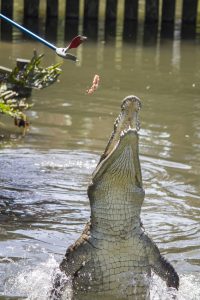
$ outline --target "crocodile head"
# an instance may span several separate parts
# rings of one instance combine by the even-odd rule
[[[140,127],[138,116],[138,113],[141,107],[141,103],[139,99],[135,96],[131,95],[126,97],[123,101],[121,105],[121,111],[114,124],[114,129],[109,140],[104,152],[101,157],[96,169],[93,174],[93,182],[95,182],[102,178],[104,174],[110,170],[112,165],[115,169],[119,169],[119,173],[124,172],[124,176],[120,177],[125,180],[127,183],[129,179],[133,179],[133,183],[141,187],[142,185],[140,166],[138,155],[138,131]],[[121,160],[118,159],[121,157]]]
[[[114,129],[106,147],[94,172],[92,178],[92,184],[88,187],[88,192],[91,208],[91,217],[92,221],[99,220],[106,223],[112,220],[113,227],[115,218],[121,218],[122,227],[127,226],[126,218],[128,217],[139,220],[141,207],[144,197],[144,192],[142,188],[142,180],[140,164],[138,152],[138,134],[139,126],[138,113],[141,107],[141,101],[136,97],[131,95],[125,98],[122,103],[120,113],[114,124]],[[110,213],[106,213],[106,210],[110,210]],[[125,212],[128,210],[130,215]]]

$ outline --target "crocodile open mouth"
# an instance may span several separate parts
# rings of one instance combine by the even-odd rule
[[[93,174],[93,180],[97,180],[105,171],[110,164],[117,159],[124,150],[125,149],[131,149],[131,157],[127,157],[124,161],[126,160],[130,162],[133,161],[134,165],[134,170],[137,164],[138,158],[138,132],[140,128],[138,113],[141,107],[141,103],[139,99],[135,96],[132,95],[125,98],[122,103],[121,107],[121,111],[114,124],[114,129],[109,140],[104,152],[101,157],[96,169]],[[141,175],[137,179],[140,183],[141,186]]]
[[[131,130],[139,131],[140,127],[139,119],[138,117],[138,113],[141,108],[141,103],[140,99],[135,96],[131,95],[126,97],[123,101],[121,105],[121,111],[114,124],[114,129],[109,140],[104,152],[101,157],[99,163],[100,163],[111,153],[118,143],[121,137],[130,130],[133,129]]]

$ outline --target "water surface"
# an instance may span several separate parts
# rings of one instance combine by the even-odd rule
[[[28,133],[23,137],[19,129],[15,128],[11,120],[1,116],[0,180],[1,220],[0,235],[0,299],[44,299],[51,284],[51,274],[62,258],[68,246],[79,236],[90,213],[87,195],[87,186],[99,157],[105,146],[111,132],[122,99],[129,94],[134,94],[141,98],[143,106],[140,116],[141,123],[140,138],[140,156],[146,196],[142,211],[142,221],[147,231],[157,244],[162,253],[172,262],[180,276],[180,288],[178,299],[200,299],[200,216],[200,189],[199,184],[200,168],[200,105],[199,101],[200,79],[200,58],[199,45],[195,42],[165,41],[153,46],[143,47],[139,40],[137,44],[125,44],[118,37],[115,42],[105,43],[100,40],[96,43],[89,42],[78,50],[79,63],[75,65],[65,60],[62,66],[63,71],[59,83],[41,91],[34,91],[30,100],[34,105],[29,114],[31,125]],[[9,67],[13,65],[17,57],[30,58],[34,48],[45,54],[44,64],[48,65],[60,61],[52,51],[34,42],[17,40],[13,43],[1,43],[0,64]],[[154,276],[151,291],[151,299],[173,299],[158,277]],[[101,79],[100,87],[93,96],[88,96],[85,91],[90,85],[95,74],[99,74]]]

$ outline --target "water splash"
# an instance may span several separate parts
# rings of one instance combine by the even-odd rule
[[[4,293],[5,295],[14,296],[18,295],[24,297],[28,300],[43,300],[47,299],[48,294],[52,287],[52,280],[53,274],[55,269],[58,268],[58,264],[52,255],[47,261],[41,263],[35,267],[29,265],[21,266],[20,262],[12,271],[12,275],[7,278],[5,284]]]
[[[200,299],[200,276],[192,274],[184,274],[180,275],[180,284],[179,291],[174,290],[176,289],[171,288],[167,288],[165,284],[163,282],[157,275],[153,274],[151,282],[151,300],[175,300],[173,299],[180,300],[196,300]]]
[[[37,266],[32,266],[26,261],[25,266],[23,263],[17,262],[10,264],[12,265],[10,273],[5,281],[4,295],[9,296],[16,296],[25,298],[27,300],[47,300],[50,292],[52,288],[52,279],[54,276],[56,270],[58,270],[58,263],[52,254],[47,260],[41,263]],[[159,277],[153,274],[152,278],[150,282],[150,300],[196,300],[200,299],[200,276],[196,274],[182,274],[180,277],[180,288],[178,292],[172,288],[167,288],[165,284]],[[70,287],[70,280],[65,292],[65,300],[71,300],[72,294],[71,285]]]

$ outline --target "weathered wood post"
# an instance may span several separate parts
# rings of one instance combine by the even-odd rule
[[[85,0],[84,3],[84,18],[89,19],[98,19],[99,4],[99,0]]]
[[[39,0],[24,0],[24,23],[25,27],[26,27],[35,33],[38,33],[39,23],[38,25],[39,9]],[[27,34],[26,36],[25,34],[24,37],[28,38]]]
[[[197,14],[197,12],[198,0],[183,0],[182,17],[182,22],[188,24],[196,24]]]
[[[24,0],[24,16],[25,20],[27,18],[38,18],[39,10],[39,0]]]
[[[159,19],[159,0],[146,0],[145,5],[145,23],[157,23]]]
[[[72,18],[77,19],[79,18],[79,0],[67,0],[66,5],[66,19]]]
[[[130,41],[136,40],[137,34],[138,13],[138,0],[125,0],[124,15],[124,22],[123,35],[123,39],[127,41],[128,40],[132,40]]]
[[[99,0],[85,0],[84,3],[84,34],[90,38],[97,40],[98,26],[98,20],[99,4]]]
[[[57,18],[58,16],[58,0],[47,0],[46,15],[47,18],[53,18],[51,17]]]
[[[65,17],[66,15],[65,24],[65,39],[68,40],[72,38],[78,34],[79,16],[79,0],[67,0],[66,4],[66,8]]]
[[[8,17],[12,19],[13,15],[13,0],[1,0],[1,13],[6,15]]]
[[[116,19],[117,15],[117,2],[119,1],[115,0],[107,0],[106,3],[106,19],[107,19],[111,20]]]
[[[196,30],[197,11],[198,4],[198,0],[183,0],[182,15],[182,30],[181,34],[183,38],[195,38]]]
[[[116,0],[107,0],[106,3],[106,9],[105,26],[105,38],[109,36],[115,36],[116,32],[116,27],[117,9],[117,5],[118,1]]]
[[[47,0],[46,13],[46,35],[47,39],[49,39],[53,41],[55,41],[57,37],[58,16],[58,0]]]
[[[12,19],[13,17],[13,0],[2,0],[1,3],[1,13],[6,15],[8,17]],[[8,24],[8,23],[1,20],[1,36],[2,40],[12,40],[12,25]]]
[[[175,13],[176,1],[177,0],[163,0],[162,5],[162,14],[161,33],[161,37],[164,38],[173,38],[174,30]]]
[[[127,20],[132,20],[137,21],[138,19],[138,0],[125,0],[124,15],[124,19]]]
[[[155,44],[157,41],[158,26],[159,16],[159,0],[146,0],[145,5],[145,17],[144,36],[144,44]]]
[[[174,23],[175,16],[175,12],[176,0],[163,0],[162,7],[162,22],[165,23]]]

